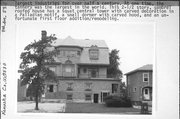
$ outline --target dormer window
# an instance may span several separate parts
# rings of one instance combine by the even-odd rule
[[[90,49],[89,50],[89,56],[90,60],[98,60],[99,58],[99,50],[97,46],[96,45],[92,45]]]

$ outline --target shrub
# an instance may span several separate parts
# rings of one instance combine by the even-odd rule
[[[115,96],[109,95],[111,96],[108,96],[104,99],[105,101],[106,106],[111,107],[131,107],[132,105],[130,99],[129,99],[125,97]]]

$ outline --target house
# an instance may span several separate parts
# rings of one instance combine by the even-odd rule
[[[152,88],[153,72],[153,68],[152,70],[153,66],[150,64],[146,65],[145,65],[139,68],[129,72],[125,74],[127,79],[127,94],[128,96],[131,100],[134,105],[140,105],[142,101],[144,101],[151,102],[152,100]]]
[[[21,87],[21,82],[18,78],[18,84],[17,88],[18,86],[17,90],[18,88],[17,95],[17,99],[18,101],[22,101],[27,99],[26,95],[27,87],[26,85],[22,86]]]
[[[48,66],[50,70],[54,71],[57,77],[57,81],[54,81],[50,80],[45,82],[45,93],[43,96],[44,99],[55,99],[74,102],[82,102],[99,103],[103,103],[106,96],[112,94],[116,94],[120,93],[119,84],[120,86],[120,80],[117,80],[113,78],[107,78],[107,68],[109,65],[109,51],[108,47],[105,42],[106,41],[100,40],[94,40],[86,39],[82,40],[75,39],[69,36],[67,38],[63,39],[57,39],[55,43],[53,45],[56,50],[58,50],[58,54],[55,58],[55,62],[49,65]]]

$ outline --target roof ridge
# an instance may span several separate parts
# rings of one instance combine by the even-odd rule
[[[89,39],[87,41],[87,37],[86,39],[78,39],[72,38],[70,35],[68,36],[67,37],[62,39],[58,38],[55,43],[54,45],[57,46],[64,45],[68,45],[66,46],[70,45],[69,46],[73,45],[71,46],[75,45],[83,47],[91,47],[93,45],[97,45],[99,47],[107,47],[108,48],[107,44],[106,44],[105,40],[101,40]]]
[[[127,75],[138,71],[149,70],[153,70],[152,67],[153,69],[153,65],[151,64],[147,64],[145,65],[144,65],[141,67],[135,69],[129,72],[125,73],[125,75]]]

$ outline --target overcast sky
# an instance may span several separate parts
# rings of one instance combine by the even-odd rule
[[[68,36],[70,36],[75,39],[86,39],[101,40],[105,40],[110,50],[115,49],[119,50],[120,62],[120,68],[124,74],[130,71],[140,67],[147,64],[152,64],[153,62],[153,57],[154,27],[152,23],[131,23],[120,23],[98,22],[95,23],[91,22],[67,22],[59,23],[61,22],[55,23],[42,23],[44,22],[34,23],[29,22],[27,23],[18,24],[17,28],[16,39],[16,54],[17,66],[20,61],[19,57],[25,46],[31,42],[31,41],[40,39],[41,37],[41,32],[42,30],[46,30],[48,35],[52,34],[56,34],[56,37],[59,38],[63,39],[67,37]]]

